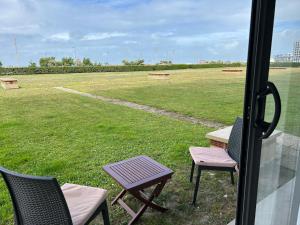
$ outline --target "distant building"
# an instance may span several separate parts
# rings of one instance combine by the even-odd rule
[[[289,54],[283,54],[275,55],[274,57],[274,61],[277,62],[292,62],[294,57],[293,58],[293,54],[291,53],[287,53]]]
[[[283,54],[275,55],[274,57],[274,61],[277,62],[293,62],[300,63],[300,40],[294,43],[294,46],[293,53]]]
[[[206,60],[200,60],[199,59],[198,64],[207,64],[210,63]]]
[[[299,64],[300,60],[300,41],[296,41],[298,42],[295,42],[294,46],[293,55],[293,62],[298,62]]]

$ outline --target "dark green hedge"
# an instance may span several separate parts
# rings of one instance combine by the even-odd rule
[[[81,73],[104,72],[120,72],[141,71],[145,71],[168,70],[186,69],[195,68],[208,68],[231,67],[238,67],[242,65],[239,63],[233,63],[231,64],[183,64],[161,65],[152,65],[130,66],[125,66],[121,65],[115,66],[93,66],[71,67],[40,67],[32,68],[28,67],[10,68],[0,68],[0,75],[19,75],[40,74],[54,74],[77,73]]]
[[[270,66],[275,67],[300,67],[300,63],[292,62],[294,63],[290,62],[272,62],[270,65]]]

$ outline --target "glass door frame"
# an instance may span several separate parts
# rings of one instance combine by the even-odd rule
[[[276,0],[253,0],[252,5],[248,55],[245,90],[243,124],[243,132],[239,179],[238,196],[236,220],[236,225],[254,225],[255,219],[256,206],[260,161],[262,142],[261,137],[264,131],[263,127],[257,125],[257,121],[264,121],[266,99],[264,98],[258,102],[257,99],[259,94],[264,92],[267,88],[268,76],[269,71],[272,40],[274,21],[275,8]]]

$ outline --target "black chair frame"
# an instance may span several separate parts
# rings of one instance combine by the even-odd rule
[[[232,186],[233,185],[235,184],[234,177],[234,172],[236,172],[235,168],[233,167],[219,167],[203,166],[197,165],[197,171],[196,182],[194,192],[192,205],[193,204],[195,207],[196,203],[197,197],[200,184],[200,181],[201,173],[203,170],[220,171],[229,171],[230,173]],[[193,180],[193,176],[194,174],[195,164],[193,160],[192,159],[192,164],[190,177],[190,181],[192,184]]]
[[[236,161],[236,162],[240,162],[240,156],[242,132],[242,119],[238,117],[236,120],[231,132],[228,144],[228,148],[227,151],[230,157]],[[231,178],[231,182],[233,186],[235,183],[234,178],[234,174],[236,171],[235,167],[225,167],[207,166],[197,165],[197,171],[196,182],[194,191],[192,203],[195,207],[200,184],[201,173],[203,170],[220,171],[229,171]],[[193,180],[194,173],[195,167],[195,163],[193,159],[192,158],[192,163],[190,177],[190,181],[192,184]]]
[[[97,209],[87,222],[85,225],[87,225],[93,221],[101,212],[102,214],[104,225],[110,225],[110,222],[108,208],[107,201],[105,200]]]
[[[0,172],[7,186],[13,204],[14,212],[14,221],[16,225],[32,225],[34,222],[29,223],[24,221],[22,214],[31,217],[30,220],[33,221],[38,221],[38,224],[52,224],[50,220],[50,223],[48,218],[37,217],[39,209],[37,208],[33,211],[24,209],[19,204],[25,202],[16,197],[16,193],[17,189],[22,189],[22,181],[24,181],[28,184],[32,183],[43,183],[49,185],[54,189],[51,195],[55,194],[57,198],[60,209],[64,211],[62,213],[58,211],[59,215],[64,217],[63,222],[59,222],[59,224],[64,225],[73,225],[71,215],[62,191],[56,179],[52,177],[46,177],[25,175],[10,171],[0,166]],[[110,225],[109,215],[108,210],[106,199],[95,211],[85,224],[87,225],[91,222],[101,213],[103,217],[104,225]],[[19,185],[14,185],[12,181],[14,179],[20,179]],[[37,202],[40,200],[34,198],[32,190],[31,197],[30,199]],[[47,208],[47,205],[43,205],[44,209]],[[50,206],[48,210],[51,210]],[[38,203],[41,204],[41,202]],[[32,215],[35,214],[35,216]]]

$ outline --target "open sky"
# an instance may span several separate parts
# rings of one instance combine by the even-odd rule
[[[245,61],[247,57],[248,37],[250,22],[251,0],[245,0],[111,0],[0,0],[0,60],[5,66],[16,65],[27,65],[29,61],[38,62],[39,57],[48,56],[54,56],[59,59],[66,56],[81,58],[88,57],[97,62],[115,64],[120,63],[124,59],[131,59],[143,58],[148,63],[155,63],[165,59],[171,60],[178,63],[195,63],[201,60],[220,60]],[[277,11],[273,54],[287,53],[292,51],[294,41],[300,38],[300,0],[278,0],[278,13]],[[16,57],[15,39],[19,57]]]

